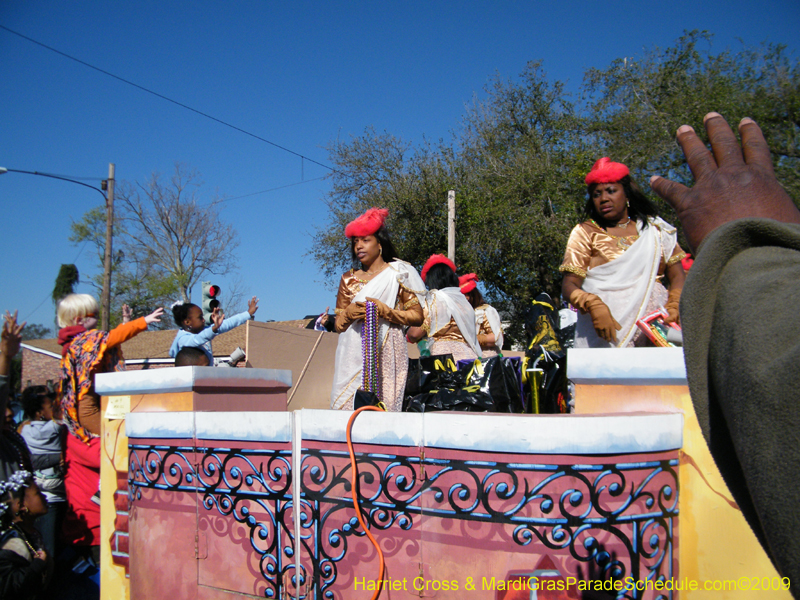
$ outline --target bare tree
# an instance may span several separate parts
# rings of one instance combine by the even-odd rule
[[[220,221],[218,206],[220,199],[216,197],[207,203],[201,202],[199,192],[202,181],[196,171],[178,163],[171,178],[167,182],[158,174],[153,174],[146,183],[124,184],[119,187],[117,193],[121,227],[123,231],[121,246],[126,258],[146,267],[148,272],[157,271],[173,280],[184,301],[189,301],[192,287],[207,273],[220,275],[236,270],[235,251],[239,244],[238,236],[233,226]]]
[[[116,205],[114,229],[115,249],[112,278],[112,299],[111,326],[120,322],[122,304],[129,304],[135,316],[143,316],[160,306],[167,306],[179,296],[188,301],[193,286],[206,274],[228,274],[236,269],[234,252],[239,242],[233,226],[220,222],[217,206],[220,200],[214,197],[210,202],[201,202],[200,191],[201,183],[198,172],[176,163],[174,174],[168,182],[156,173],[144,183],[121,183],[116,190]],[[75,244],[89,242],[97,252],[99,269],[102,269],[105,240],[105,207],[98,207],[85,213],[80,221],[72,223],[70,239]],[[230,313],[234,305],[243,304],[243,285],[235,278],[224,297],[226,312]],[[102,290],[102,271],[88,280],[98,291]],[[156,328],[172,328],[169,313]]]
[[[240,274],[236,274],[227,278],[227,283],[226,288],[222,290],[221,299],[221,303],[225,316],[232,315],[245,311],[248,307],[247,303],[251,296],[249,287]]]

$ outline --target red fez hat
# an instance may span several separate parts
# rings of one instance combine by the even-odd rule
[[[388,209],[378,208],[370,208],[363,214],[351,222],[346,226],[345,233],[346,237],[351,238],[372,235],[378,231],[383,224],[388,214]]]
[[[590,172],[586,175],[585,182],[587,186],[592,184],[601,183],[612,183],[620,181],[624,177],[629,174],[629,170],[627,166],[621,163],[612,162],[608,157],[604,157],[595,162]]]
[[[423,281],[426,281],[426,277],[428,272],[430,268],[437,264],[444,264],[448,266],[454,272],[456,272],[456,266],[449,258],[444,255],[440,254],[434,254],[428,259],[423,267],[421,274]]]
[[[476,288],[477,283],[478,279],[476,273],[470,273],[459,277],[459,286],[462,293],[466,294],[470,292]]]

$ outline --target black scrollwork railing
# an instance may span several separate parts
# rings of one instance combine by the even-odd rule
[[[506,545],[510,539],[520,548],[538,544],[549,552],[566,555],[603,579],[663,580],[673,576],[673,540],[678,512],[677,458],[663,458],[635,463],[595,464],[540,464],[432,458],[359,452],[359,496],[370,529],[411,532],[420,517],[498,524],[505,533],[503,539],[487,540],[487,544]],[[294,508],[291,493],[291,452],[287,450],[261,450],[131,445],[129,479],[132,503],[142,498],[141,489],[196,492],[203,495],[203,508],[249,527],[252,549],[258,553],[265,598],[276,598],[282,581],[289,579],[309,597],[331,599],[352,538],[365,535],[352,513],[350,466],[346,451],[308,448],[302,449],[300,505]],[[299,573],[294,573],[296,545],[293,528],[295,518],[299,518],[302,546],[307,556]],[[643,594],[636,590],[620,592],[619,598],[638,599]]]
[[[202,495],[202,506],[211,513],[223,518],[230,518],[247,526],[249,531],[249,544],[258,555],[259,575],[263,581],[265,598],[278,598],[280,584],[287,575],[291,576],[295,570],[293,537],[286,527],[287,511],[291,511],[291,450],[184,447],[129,444],[129,487],[132,503],[142,499],[142,489],[151,489],[197,493]]]

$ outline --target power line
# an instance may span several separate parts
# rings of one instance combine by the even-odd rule
[[[22,34],[0,24],[0,28],[6,31],[69,59],[115,79],[202,116],[268,144],[272,146],[334,172],[334,168],[287,148],[251,132],[172,99],[138,84],[95,66]]]
[[[313,179],[301,181],[269,189],[251,193],[235,197],[229,198],[225,198],[221,199],[218,203],[226,202],[236,200],[270,192],[276,191],[287,188],[308,183],[325,179],[326,176],[321,176]]]
[[[102,190],[81,182],[77,179],[103,181],[103,178],[96,178],[84,177],[80,178],[35,171],[26,171],[14,169],[7,169],[7,171],[28,174],[43,176],[77,183],[98,191],[105,197]],[[304,180],[265,190],[250,193],[230,198],[223,198],[216,203],[219,203],[231,201],[271,192],[324,179],[328,176],[322,176],[312,179]]]

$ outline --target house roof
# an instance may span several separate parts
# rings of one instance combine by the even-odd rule
[[[308,328],[308,326],[312,321],[316,320],[316,317],[307,317],[302,319],[285,321],[273,321],[274,323],[291,327],[295,327],[299,328],[304,329]]]
[[[169,349],[175,337],[176,329],[164,329],[160,331],[144,331],[135,337],[122,344],[122,353],[126,360],[139,360],[161,358],[169,358]],[[229,356],[237,348],[246,349],[247,323],[218,335],[213,341],[214,356],[222,357]],[[23,345],[35,351],[40,350],[61,357],[61,347],[56,338],[43,340],[25,340]],[[304,329],[315,317],[288,321],[278,321],[277,324]]]
[[[56,338],[51,339],[27,340],[22,342],[22,348],[29,348],[35,350],[41,350],[53,355],[61,356],[61,347],[58,343]]]
[[[127,360],[169,358],[169,350],[176,334],[176,330],[161,330],[159,331],[145,331],[122,344],[123,357]],[[228,357],[237,347],[246,348],[246,323],[229,331],[215,337],[212,346],[215,357]],[[38,349],[61,357],[61,348],[56,339],[44,339],[42,340],[25,340],[24,345],[34,350]]]

